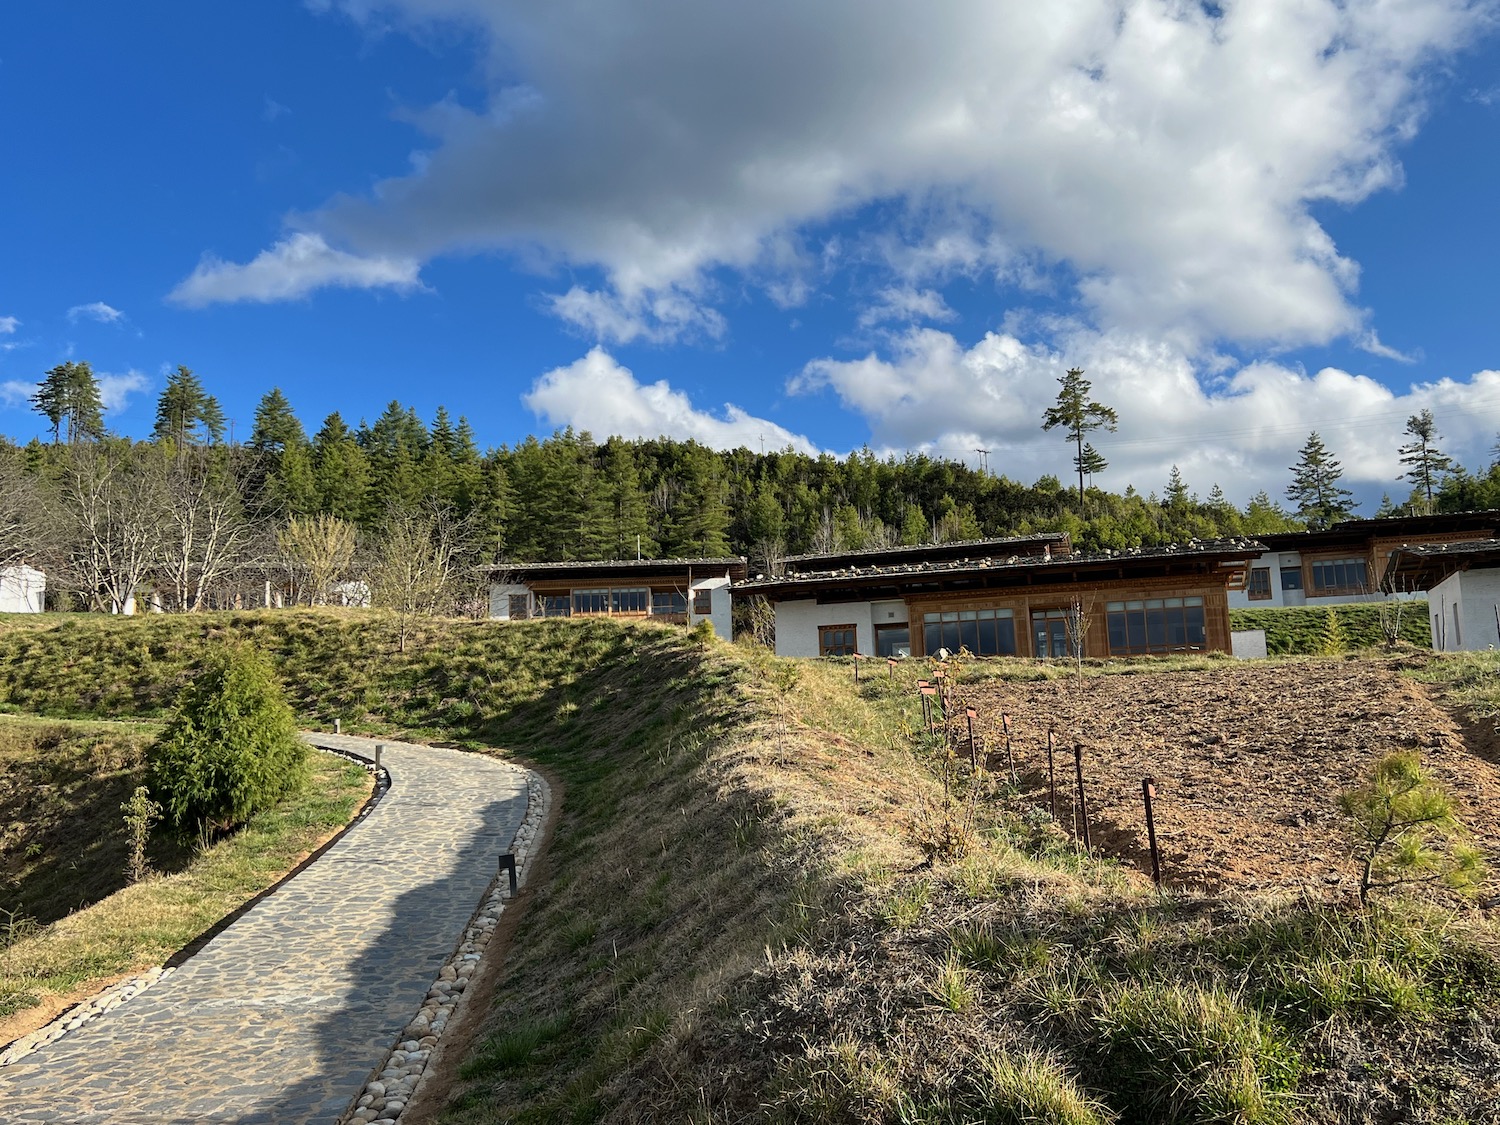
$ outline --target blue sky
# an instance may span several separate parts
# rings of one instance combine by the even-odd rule
[[[0,432],[23,441],[43,430],[24,397],[48,367],[85,358],[105,377],[112,427],[144,436],[167,369],[191,366],[245,434],[259,396],[280,385],[311,432],[335,408],[353,423],[397,398],[429,418],[440,403],[467,415],[486,446],[570,424],[596,432],[835,451],[917,449],[975,460],[1021,480],[1068,471],[1068,448],[1039,424],[1064,369],[1083,367],[1122,425],[1097,443],[1112,463],[1101,484],[1158,491],[1175,463],[1195,490],[1280,494],[1307,431],[1318,428],[1369,508],[1384,489],[1401,495],[1395,449],[1409,414],[1432,408],[1447,450],[1482,469],[1500,428],[1495,262],[1499,259],[1500,9],[1463,0],[1262,0],[1250,5],[1063,0],[1043,6],[983,2],[712,5],[675,0],[605,5],[577,0],[316,0],[227,5],[165,0],[5,5],[0,26]]]

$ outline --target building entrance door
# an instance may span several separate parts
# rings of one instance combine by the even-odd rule
[[[1049,610],[1035,610],[1032,614],[1034,656],[1042,658],[1060,658],[1072,656],[1072,652],[1068,640],[1068,611],[1061,609]]]

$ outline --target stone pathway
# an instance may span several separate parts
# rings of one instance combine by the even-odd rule
[[[347,1111],[418,1013],[497,874],[497,855],[510,851],[527,814],[529,770],[478,755],[383,740],[382,761],[392,785],[374,809],[314,863],[234,922],[180,968],[119,1006],[0,1071],[0,1120],[9,1125],[111,1123],[334,1123]],[[313,743],[373,757],[374,740],[318,735]]]

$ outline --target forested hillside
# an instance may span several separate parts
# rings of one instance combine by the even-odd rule
[[[27,559],[47,568],[54,589],[70,589],[96,608],[111,608],[144,583],[167,608],[201,608],[235,568],[283,569],[301,575],[297,597],[318,602],[341,577],[380,569],[379,543],[416,544],[434,554],[444,575],[499,561],[745,555],[755,570],[772,572],[785,555],[1064,530],[1081,549],[1123,547],[1296,529],[1304,524],[1263,491],[1242,510],[1227,502],[1216,483],[1200,498],[1174,469],[1158,495],[1066,487],[1053,475],[1028,484],[1006,477],[1003,451],[993,451],[993,473],[922,454],[881,458],[864,449],[842,459],[790,451],[714,450],[693,441],[596,439],[568,430],[481,452],[467,421],[440,408],[429,424],[395,401],[371,423],[330,414],[310,436],[285,395],[275,388],[261,399],[250,434],[227,441],[222,411],[189,370],[179,367],[159,399],[156,430],[147,442],[111,437],[88,390],[87,364],[57,368],[83,387],[72,400],[66,378],[34,401],[53,426],[53,440],[19,446],[0,437],[0,565]],[[1437,495],[1438,508],[1487,506],[1500,488],[1493,468],[1487,477],[1452,475]],[[1059,443],[1059,468],[1067,466],[1066,444]]]

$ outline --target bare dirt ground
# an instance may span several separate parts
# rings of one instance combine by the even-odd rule
[[[1286,888],[1339,897],[1357,888],[1358,869],[1336,795],[1366,781],[1375,762],[1394,751],[1417,750],[1428,773],[1452,793],[1459,818],[1486,852],[1500,853],[1500,758],[1493,729],[1469,723],[1467,743],[1460,719],[1429,697],[1425,687],[1400,675],[1396,665],[1337,659],[1275,664],[1236,664],[1205,670],[960,687],[960,702],[977,706],[992,769],[1006,769],[1000,713],[1011,715],[1014,753],[1024,795],[1045,807],[1049,801],[1046,731],[1055,730],[1058,814],[1065,829],[1074,826],[1074,743],[1081,745],[1092,842],[1096,848],[1148,874],[1150,863],[1141,789],[1142,778],[1156,778],[1155,820],[1166,885],[1215,891]]]

